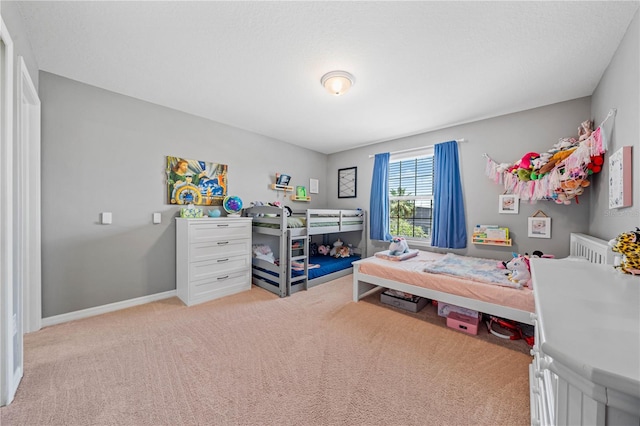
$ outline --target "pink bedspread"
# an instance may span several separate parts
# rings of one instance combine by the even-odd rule
[[[535,308],[533,291],[528,288],[517,289],[478,282],[443,274],[435,274],[424,272],[425,265],[445,255],[420,250],[418,256],[402,261],[392,261],[374,257],[366,258],[359,262],[359,271],[362,273],[447,293],[509,307],[529,312],[535,312]]]

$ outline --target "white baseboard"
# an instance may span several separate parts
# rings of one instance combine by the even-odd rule
[[[41,326],[44,327],[98,315],[115,311],[148,303],[173,297],[177,295],[176,290],[173,290],[136,298],[104,305],[67,313],[44,318],[42,320]]]

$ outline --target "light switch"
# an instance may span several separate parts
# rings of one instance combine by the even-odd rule
[[[110,212],[103,212],[101,216],[102,216],[102,224],[111,224],[112,222],[112,213]]]
[[[156,224],[160,224],[161,222],[161,213],[153,213],[153,223]]]

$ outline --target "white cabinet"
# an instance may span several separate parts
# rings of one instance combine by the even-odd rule
[[[536,307],[535,323],[536,341],[532,353],[534,358],[530,368],[531,420],[532,425],[640,425],[640,278],[619,273],[610,265],[598,265],[575,259],[532,259],[531,265]]]
[[[233,217],[207,219],[203,218],[192,219],[176,218],[176,285],[178,297],[188,306],[246,290],[251,289],[251,218]]]

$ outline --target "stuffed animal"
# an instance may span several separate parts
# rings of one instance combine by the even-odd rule
[[[396,256],[409,252],[408,244],[405,238],[401,237],[393,237],[390,244],[389,249],[389,255]]]
[[[614,267],[625,273],[635,275],[640,275],[640,228],[636,228],[636,231],[627,232],[619,235],[616,238],[609,241],[609,245],[613,251],[621,254],[622,256],[619,263]]]
[[[330,247],[327,245],[319,245],[318,248],[318,253],[322,255],[328,255],[330,251]]]
[[[580,127],[578,131],[579,137],[579,141],[585,140],[586,139],[590,136],[593,131],[593,122],[589,120],[585,120],[587,121],[582,122]]]
[[[509,280],[515,283],[522,285],[529,285],[531,279],[531,275],[529,269],[528,263],[523,256],[513,257],[513,259],[507,263],[506,268],[511,271],[512,271],[509,277]]]
[[[343,242],[339,239],[333,243],[333,246],[330,251],[330,256],[335,257],[340,257],[335,254],[337,253],[339,248],[343,246]]]
[[[350,256],[351,255],[351,251],[350,247],[344,245],[337,248],[336,253],[334,257],[339,258],[345,258]]]

